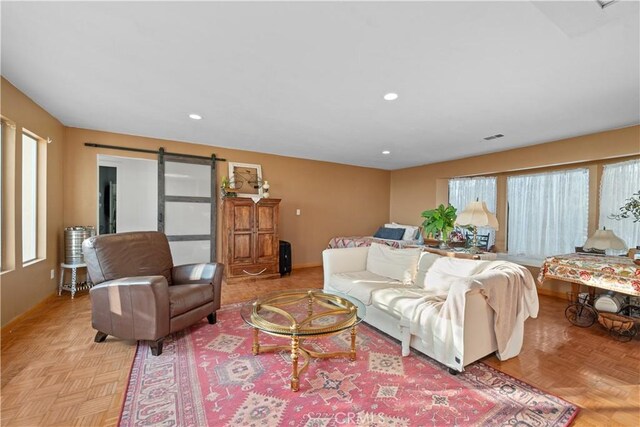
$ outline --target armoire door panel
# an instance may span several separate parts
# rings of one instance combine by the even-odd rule
[[[268,205],[265,206],[259,205],[257,207],[257,225],[258,231],[270,231],[274,230],[277,220],[278,220],[275,214],[275,210],[274,206]]]
[[[233,211],[233,230],[237,232],[240,231],[251,231],[253,228],[253,217],[252,206],[248,205],[235,205]]]
[[[259,233],[256,248],[256,255],[258,259],[258,262],[263,262],[260,260],[267,258],[277,258],[279,247],[277,244],[276,236],[273,234],[265,234]]]
[[[233,236],[232,263],[251,263],[253,258],[252,255],[252,234],[234,234]]]

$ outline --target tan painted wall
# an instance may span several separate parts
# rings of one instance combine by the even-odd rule
[[[64,127],[61,123],[23,94],[2,77],[0,86],[1,98],[1,114],[16,124],[15,167],[15,203],[13,207],[15,214],[15,253],[17,258],[13,270],[5,272],[0,276],[1,286],[1,324],[3,325],[35,305],[56,290],[56,280],[50,279],[50,270],[55,269],[56,275],[61,246],[63,215]],[[23,127],[42,138],[50,138],[54,141],[46,146],[47,151],[46,232],[46,258],[23,268],[20,258],[22,251],[21,196],[21,131]]]
[[[391,220],[401,223],[415,223],[419,221],[421,212],[447,201],[447,179],[452,177],[482,175],[504,175],[508,172],[559,167],[569,164],[586,163],[598,164],[608,159],[640,155],[640,125],[598,133],[484,155],[393,171],[391,173],[391,201],[390,210]]]
[[[448,179],[453,177],[483,175],[498,175],[498,183],[497,217],[500,225],[506,223],[506,177],[510,175],[564,168],[568,165],[590,167],[590,181],[589,234],[593,233],[597,226],[599,187],[603,164],[618,161],[622,158],[636,157],[640,156],[640,126],[630,127],[495,153],[399,170],[391,172],[390,216],[392,221],[403,223],[421,223],[420,212],[448,201]],[[501,227],[496,236],[496,245],[500,251],[505,247],[505,228]],[[551,282],[544,287],[555,293],[563,293],[566,289],[560,284]],[[537,275],[537,268],[531,270]]]
[[[214,153],[219,157],[235,162],[261,164],[263,178],[269,181],[271,198],[282,198],[280,213],[280,239],[292,242],[293,266],[321,265],[321,253],[331,237],[338,235],[371,235],[382,224],[389,219],[390,171],[351,166],[186,143],[73,128],[66,128],[67,149],[64,176],[65,193],[64,225],[95,225],[97,205],[96,189],[97,173],[97,154],[134,157],[157,158],[152,155],[114,150],[85,147],[84,142],[150,149],[162,147],[171,152],[209,156]],[[227,163],[218,163],[218,182],[229,173]],[[296,209],[301,209],[301,216],[295,216]],[[217,235],[219,245],[221,240],[220,227]],[[221,215],[217,224],[221,226]]]

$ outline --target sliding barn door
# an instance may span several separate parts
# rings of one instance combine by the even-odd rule
[[[158,231],[162,231],[167,235],[175,265],[206,262],[214,262],[216,258],[216,184],[215,155],[208,159],[197,158],[184,155],[167,154],[161,149],[159,153],[158,166]]]

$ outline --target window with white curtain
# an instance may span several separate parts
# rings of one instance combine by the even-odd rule
[[[620,212],[619,208],[625,204],[627,200],[640,190],[640,160],[632,160],[624,162],[606,165],[604,166],[600,189],[599,229],[605,227],[611,230],[619,237],[625,241],[628,247],[634,247],[640,244],[640,222],[634,222],[634,218],[630,216],[629,218],[618,220],[609,217]]]
[[[538,174],[515,176],[509,177],[507,181],[508,223],[508,254],[514,256],[523,256],[531,258],[543,258],[547,256],[575,252],[575,246],[582,246],[588,237],[588,208],[589,174],[588,169],[572,169]]]
[[[38,163],[38,141],[29,135],[23,133],[22,138],[22,262],[25,263],[35,260],[37,256],[37,195],[38,186],[37,177]]]
[[[496,177],[476,177],[472,178],[457,178],[449,180],[449,204],[455,207],[458,214],[471,202],[478,200],[485,202],[489,211],[495,214],[497,207],[497,196]],[[478,234],[489,234],[489,247],[495,244],[495,229],[480,227],[477,230]]]

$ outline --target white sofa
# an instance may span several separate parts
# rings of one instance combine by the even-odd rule
[[[479,261],[445,257],[415,249],[396,249],[374,244],[370,247],[328,249],[323,252],[324,290],[342,293],[358,299],[366,305],[365,322],[401,341],[403,357],[409,355],[411,347],[448,366],[452,373],[463,371],[465,366],[493,352],[502,360],[516,356],[521,350],[525,318],[537,316],[538,304],[535,282],[527,269],[515,264],[503,261]]]

